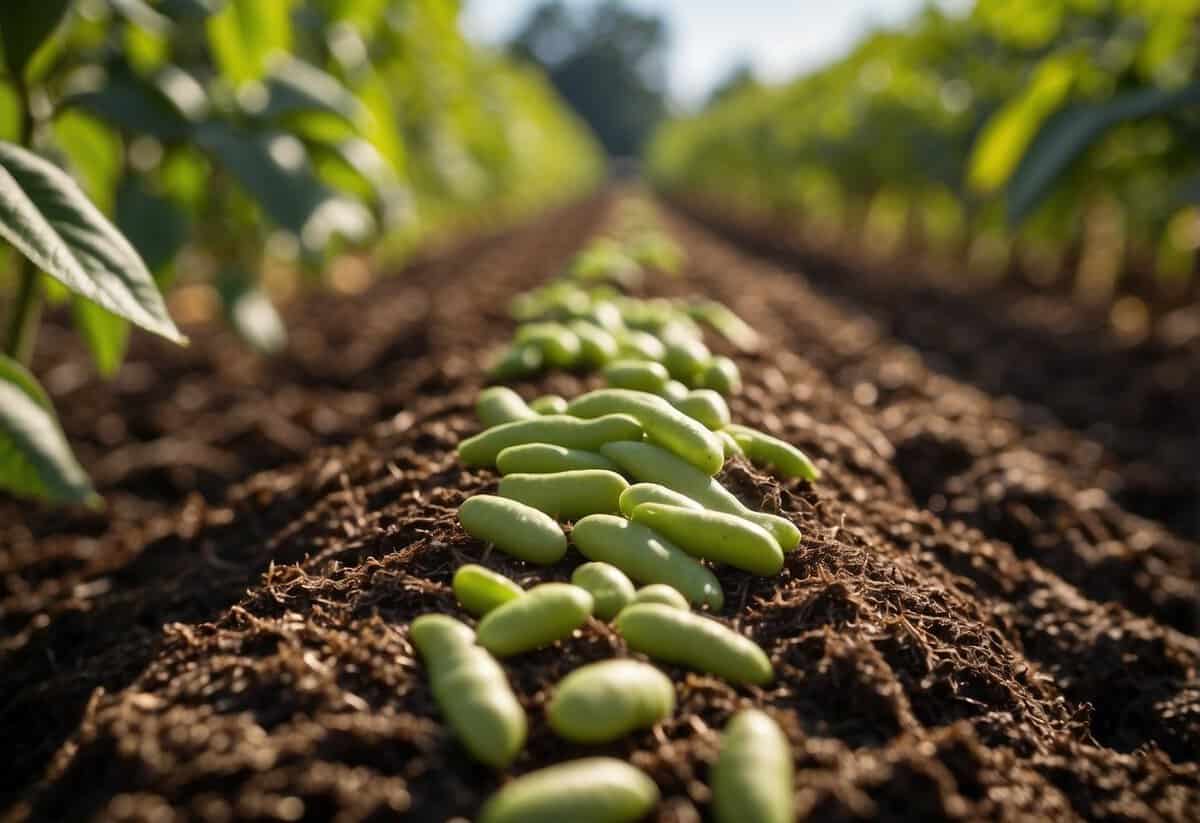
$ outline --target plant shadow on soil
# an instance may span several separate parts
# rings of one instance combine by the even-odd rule
[[[435,258],[355,298],[308,298],[289,310],[294,349],[274,364],[249,361],[220,332],[193,335],[193,352],[178,355],[141,340],[133,361],[165,365],[167,378],[136,390],[63,379],[58,395],[89,398],[64,414],[64,424],[93,470],[112,448],[140,442],[140,471],[100,475],[111,504],[107,514],[64,518],[0,500],[5,640],[0,663],[0,725],[15,757],[3,778],[13,820],[149,820],[174,814],[200,820],[440,820],[473,813],[501,777],[469,761],[445,731],[407,637],[407,622],[428,610],[461,615],[448,584],[459,563],[478,560],[527,584],[568,577],[579,555],[542,570],[488,552],[458,528],[455,509],[470,494],[494,489],[494,472],[464,470],[452,455],[456,441],[472,431],[481,352],[507,334],[506,302],[517,291],[545,281],[606,220],[611,199],[605,196],[545,217],[543,221]],[[647,770],[664,792],[655,820],[696,821],[705,810],[717,731],[736,707],[753,702],[776,716],[795,746],[798,806],[804,819],[1189,818],[1200,803],[1200,648],[1183,604],[1197,592],[1192,544],[1090,492],[1081,480],[1097,459],[1084,438],[1046,428],[931,370],[865,320],[827,305],[792,272],[749,256],[677,214],[667,221],[690,255],[685,280],[654,279],[654,293],[700,292],[726,301],[773,342],[771,349],[741,360],[748,386],[733,403],[734,416],[794,441],[816,458],[826,475],[818,485],[779,482],[736,459],[721,477],[744,501],[795,519],[805,536],[777,579],[720,570],[728,602],[721,618],[750,634],[772,654],[778,677],[768,688],[738,687],[668,665],[680,706],[669,722],[601,748],[569,745],[548,731],[543,709],[555,681],[583,662],[629,653],[613,630],[596,620],[564,644],[504,662],[532,725],[515,773],[584,754],[611,753]],[[559,373],[518,386],[523,394],[575,393],[597,381]],[[103,443],[96,421],[137,402],[126,431]],[[167,455],[226,454],[203,470]],[[48,367],[62,369],[69,351],[50,346]],[[912,467],[940,459],[921,486]],[[876,388],[870,404],[857,386]]]

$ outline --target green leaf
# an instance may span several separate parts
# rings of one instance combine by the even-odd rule
[[[82,336],[92,356],[93,361],[100,375],[106,378],[115,375],[123,361],[128,345],[130,327],[128,321],[102,308],[93,302],[76,297],[72,302],[72,311],[75,328]]]
[[[149,191],[140,176],[130,174],[121,181],[116,196],[115,223],[137,250],[160,286],[167,277],[167,273],[177,254],[187,240],[189,224],[188,216],[182,208],[172,200]]]
[[[78,294],[147,329],[178,343],[186,342],[170,318],[162,298],[148,270],[131,245],[85,196],[76,183],[64,171],[29,151],[9,143],[0,143],[0,235],[46,273],[56,278]]]
[[[291,45],[290,14],[293,0],[228,0],[223,9],[207,19],[208,42],[215,61],[222,74],[234,87],[263,78],[272,60],[289,52]]]
[[[260,206],[273,222],[297,235],[307,249],[322,250],[334,235],[341,235],[353,240],[361,240],[373,231],[374,223],[369,211],[359,202],[336,194],[318,181],[311,169],[303,144],[292,136],[278,133],[258,134],[241,131],[217,122],[211,122],[198,129],[198,144],[216,158]]]
[[[9,71],[16,77],[21,77],[33,56],[60,24],[71,4],[71,0],[4,0],[0,5],[0,37]]]
[[[160,90],[143,79],[126,70],[114,69],[106,75],[104,81],[95,88],[69,95],[59,104],[63,108],[79,108],[130,134],[145,134],[163,141],[183,140],[189,135],[192,125]]]
[[[1172,112],[1184,106],[1200,104],[1200,83],[1185,87],[1173,89],[1147,88],[1125,93],[1099,104],[1072,106],[1058,112],[1046,122],[1023,156],[1008,185],[1006,205],[1008,220],[1014,224],[1019,223],[1037,208],[1060,175],[1107,131],[1123,122]]]
[[[0,354],[0,488],[18,495],[43,498],[62,503],[85,503],[96,507],[100,502],[85,473],[74,457],[55,416],[49,398],[33,376],[17,362]]]
[[[314,112],[332,115],[352,126],[356,125],[365,114],[365,110],[354,94],[334,77],[305,61],[285,56],[273,63],[268,77],[263,84],[244,88],[239,95],[239,101],[246,112],[257,117],[276,121],[292,115]]]

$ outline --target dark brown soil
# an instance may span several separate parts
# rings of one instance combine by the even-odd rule
[[[547,279],[605,220],[610,199],[604,197],[414,266],[357,298],[309,297],[289,309],[293,345],[275,362],[250,356],[222,331],[192,328],[193,348],[179,352],[142,339],[120,381],[105,387],[65,364],[77,353],[59,332],[44,338],[42,365],[69,433],[111,503],[105,515],[64,514],[0,500],[0,613],[0,732],[9,756],[0,780],[10,820],[442,820],[471,815],[503,778],[469,761],[445,731],[407,639],[407,622],[427,610],[460,614],[447,584],[456,565],[483,553],[457,526],[455,508],[467,495],[494,487],[494,473],[465,471],[452,454],[458,438],[478,428],[470,410],[480,383],[480,353],[511,331],[504,307],[514,292]],[[722,571],[729,620],[771,653],[779,678],[769,688],[741,688],[671,667],[681,706],[671,722],[602,749],[648,770],[664,792],[655,820],[698,821],[707,813],[706,777],[718,730],[734,707],[752,701],[780,720],[795,746],[802,818],[1194,820],[1200,805],[1200,703],[1197,548],[1122,495],[1136,461],[1155,468],[1156,445],[1136,460],[1063,415],[1058,423],[1017,390],[955,382],[963,376],[879,319],[885,301],[831,301],[795,270],[748,255],[694,222],[675,216],[668,222],[690,254],[685,279],[653,281],[655,293],[699,292],[726,300],[770,340],[766,354],[740,360],[749,382],[733,413],[800,444],[826,471],[820,484],[780,483],[734,460],[723,477],[748,502],[787,513],[806,535],[777,580]],[[564,743],[547,730],[542,710],[553,682],[583,661],[626,653],[620,638],[596,621],[569,642],[504,664],[532,719],[530,742],[516,773],[597,750]],[[525,582],[566,578],[579,557],[572,551],[560,566],[538,571],[491,553],[485,562]],[[575,392],[594,382],[560,374],[519,387],[526,392]],[[982,335],[977,346],[997,357],[1004,341]]]

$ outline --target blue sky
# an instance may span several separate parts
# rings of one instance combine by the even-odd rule
[[[748,58],[761,77],[778,80],[821,65],[845,53],[870,27],[901,23],[922,9],[926,0],[627,0],[633,6],[663,15],[670,24],[672,39],[668,56],[669,83],[674,99],[685,104],[694,104],[741,59]],[[468,35],[481,42],[496,43],[505,40],[519,27],[538,0],[467,0],[463,20]],[[567,0],[571,6],[588,7],[593,0]],[[941,5],[962,6],[966,0],[949,0]]]

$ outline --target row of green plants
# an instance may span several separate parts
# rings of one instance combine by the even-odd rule
[[[661,127],[647,155],[654,181],[670,191],[709,198],[732,208],[800,217],[810,237],[859,242],[885,254],[912,250],[971,264],[967,270],[1000,275],[1014,263],[1041,280],[1074,267],[1083,295],[1107,298],[1128,271],[1146,275],[1149,288],[1169,296],[1184,293],[1195,274],[1200,232],[1200,4],[1192,0],[977,0],[967,12],[949,13],[932,6],[901,30],[875,32],[837,63],[779,86],[744,85],[697,115]]]
[[[697,317],[741,351],[758,347],[757,335],[727,307],[710,300],[654,300],[627,296],[647,278],[677,271],[683,254],[654,223],[643,201],[627,201],[616,237],[597,238],[578,254],[559,280],[516,297],[511,309],[518,331],[490,373],[496,384],[481,391],[475,410],[484,430],[459,442],[458,456],[465,466],[500,473],[496,494],[476,494],[463,501],[458,516],[464,531],[489,547],[482,558],[457,568],[451,589],[476,626],[446,614],[422,614],[411,623],[409,636],[427,669],[435,701],[455,737],[474,758],[499,770],[511,767],[525,747],[529,721],[507,678],[501,661],[563,642],[593,619],[609,623],[629,649],[659,663],[675,664],[745,686],[764,686],[775,678],[771,660],[757,642],[700,611],[722,612],[726,602],[714,566],[774,578],[802,537],[790,519],[746,506],[716,478],[728,458],[744,458],[785,480],[816,481],[820,472],[799,448],[733,421],[725,397],[741,390],[740,370],[734,359],[711,355]],[[574,820],[634,821],[642,818],[659,802],[660,790],[650,775],[618,758],[592,756],[557,764],[510,780],[484,805],[479,818],[486,823]],[[670,720],[676,709],[675,686],[654,664],[624,656],[581,665],[557,683],[546,706],[547,723],[557,736],[580,746],[602,746]],[[794,818],[794,769],[790,741],[771,715],[749,706],[734,713],[723,733],[710,776],[714,817],[722,823],[786,823]],[[550,394],[526,400],[509,383],[534,377],[544,369],[566,369],[581,374],[602,372],[608,385],[570,399]],[[482,564],[492,549],[536,567],[552,566],[565,560],[569,543],[584,557],[567,582],[541,582],[526,588]]]
[[[261,280],[264,269],[286,270],[296,283],[320,285],[338,254],[367,254],[394,261],[434,235],[513,217],[583,191],[598,181],[604,161],[586,128],[570,113],[539,72],[468,44],[458,28],[458,0],[4,0],[0,16],[0,288],[8,298],[0,347],[0,489],[62,502],[98,502],[86,476],[73,457],[46,395],[28,369],[43,304],[66,304],[100,374],[112,375],[122,363],[132,325],[182,343],[163,296],[176,284],[201,280],[215,292],[225,315],[250,345],[271,353],[286,344],[286,330]]]

